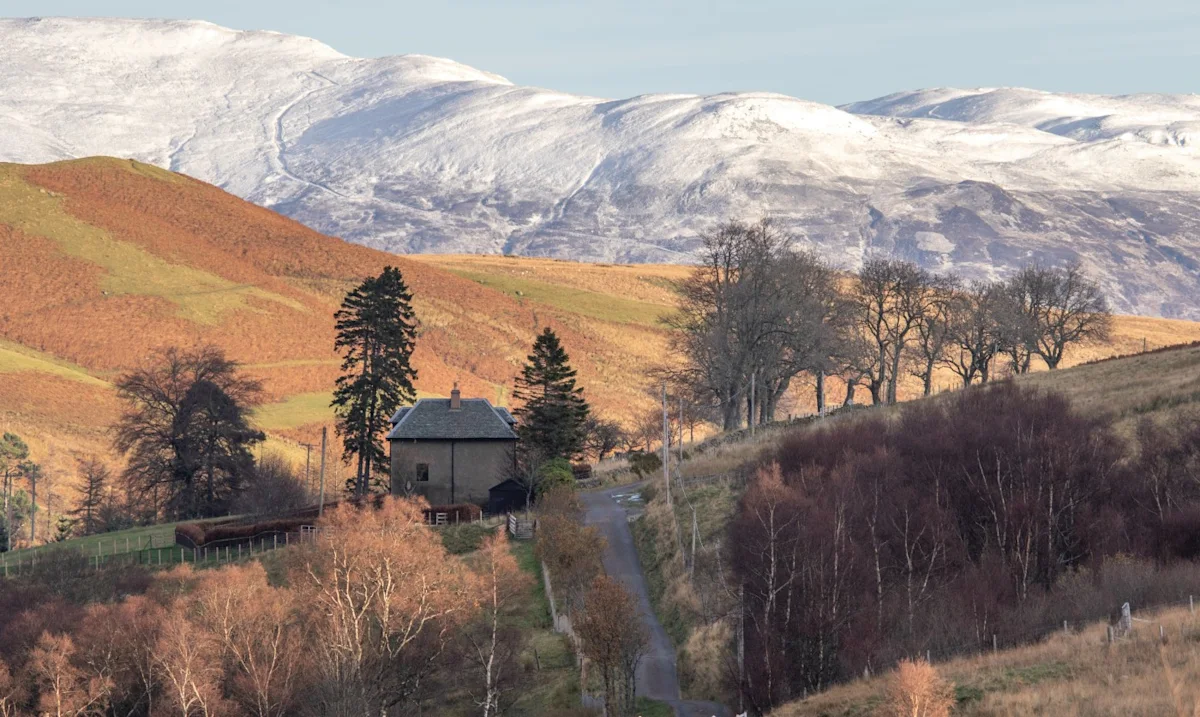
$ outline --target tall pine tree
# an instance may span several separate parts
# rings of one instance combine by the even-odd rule
[[[541,461],[559,457],[571,459],[583,452],[586,434],[584,426],[590,411],[581,389],[576,384],[576,372],[569,364],[569,358],[556,334],[548,327],[537,338],[526,365],[516,383],[514,398],[523,405],[514,411],[518,419],[518,432],[523,451]]]
[[[387,453],[382,442],[389,418],[401,405],[414,400],[416,371],[410,363],[416,337],[416,319],[411,304],[412,297],[399,270],[387,266],[379,276],[370,278],[348,293],[335,317],[337,334],[335,348],[343,354],[342,375],[337,381],[333,403],[338,420],[337,430],[344,443],[343,460],[348,464],[355,463],[356,471],[351,488],[354,496],[365,496],[370,490],[372,470],[387,472]]]

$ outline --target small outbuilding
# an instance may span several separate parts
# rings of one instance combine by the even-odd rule
[[[526,508],[526,501],[528,496],[526,488],[514,479],[511,478],[489,488],[488,513],[493,515],[521,511]]]
[[[456,385],[449,399],[420,399],[414,405],[400,408],[391,419],[392,428],[388,435],[391,454],[391,489],[393,494],[415,493],[424,496],[433,506],[460,503],[491,504],[490,489],[512,477],[515,464],[517,438],[514,418],[506,409],[492,406],[487,399],[463,399]]]

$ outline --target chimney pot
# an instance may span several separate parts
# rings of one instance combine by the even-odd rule
[[[459,410],[461,407],[461,395],[457,383],[455,383],[451,393],[450,410]]]

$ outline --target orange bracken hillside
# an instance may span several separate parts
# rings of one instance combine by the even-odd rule
[[[580,296],[549,297],[546,303],[429,265],[330,238],[196,180],[126,160],[97,158],[36,166],[0,165],[0,428],[35,434],[47,451],[105,450],[104,430],[120,411],[108,381],[162,347],[215,342],[264,381],[270,402],[261,412],[269,432],[296,440],[310,440],[328,419],[328,395],[339,368],[333,349],[333,313],[346,289],[389,263],[400,267],[411,286],[421,327],[416,358],[419,391],[445,395],[457,380],[466,393],[506,402],[514,378],[539,328],[548,324],[560,333],[599,412],[624,420],[650,403],[643,390],[645,367],[662,356],[663,334],[648,315],[668,308],[648,302],[630,302],[649,314],[607,318],[575,313],[571,306]]]
[[[421,393],[446,395],[457,380],[465,392],[506,404],[515,377],[538,330],[549,324],[562,336],[590,400],[601,415],[630,423],[651,410],[648,370],[664,362],[668,344],[660,321],[674,307],[673,283],[689,272],[680,266],[615,266],[493,256],[400,257],[333,239],[199,181],[127,159],[94,158],[36,166],[0,164],[0,430],[12,430],[32,439],[35,455],[65,477],[73,472],[73,457],[86,452],[109,453],[107,430],[121,411],[110,381],[163,347],[216,343],[265,382],[269,403],[258,410],[258,422],[272,437],[272,447],[302,458],[299,441],[311,442],[330,421],[329,399],[340,366],[333,349],[333,312],[349,287],[388,264],[399,266],[411,285],[421,326],[416,357]],[[1066,363],[1200,339],[1200,323],[1118,316],[1113,344],[1077,351]],[[801,382],[792,411],[803,412],[812,399]],[[954,385],[948,374],[938,378],[940,388]]]

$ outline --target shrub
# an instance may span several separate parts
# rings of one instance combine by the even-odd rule
[[[888,685],[884,714],[893,717],[949,717],[951,710],[955,704],[954,686],[942,678],[934,667],[924,660],[911,661],[905,660],[900,662]]]
[[[1200,556],[1200,505],[1194,504],[1166,516],[1155,532],[1154,540],[1156,557],[1165,562],[1177,560],[1194,560]]]
[[[630,454],[628,458],[630,467],[640,480],[644,480],[648,476],[661,470],[662,466],[661,458],[655,453],[638,452]]]
[[[177,544],[194,549],[219,541],[222,545],[248,542],[252,539],[265,535],[293,532],[305,525],[312,525],[315,519],[307,517],[292,517],[242,524],[215,524],[193,523],[182,524],[176,527],[175,535]]]
[[[235,500],[234,512],[246,515],[276,515],[285,514],[303,508],[311,503],[305,486],[291,464],[279,454],[268,454],[258,462],[248,486]]]
[[[575,487],[575,477],[570,463],[563,458],[555,458],[543,464],[538,470],[538,481],[537,492],[539,497],[558,486]]]
[[[570,487],[560,485],[551,488],[544,492],[537,505],[539,515],[544,517],[554,515],[566,517],[582,524],[585,510],[577,492]]]

